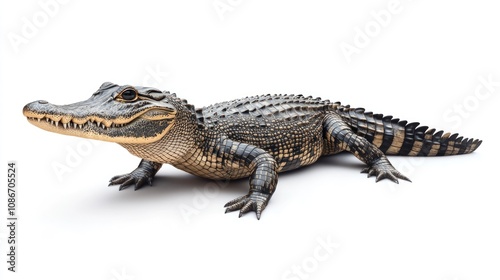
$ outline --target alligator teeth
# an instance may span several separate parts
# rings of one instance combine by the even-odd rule
[[[34,117],[28,119],[34,120],[32,121],[36,120],[40,123],[43,119],[44,120],[48,123],[57,127],[61,124],[61,126],[65,129],[72,129],[70,128],[78,129],[76,128],[82,129],[87,125],[94,125],[105,130],[112,128],[117,128],[125,126],[125,124],[118,124],[111,122],[108,127],[104,122],[88,120],[88,121],[82,124],[78,124],[72,120],[70,120],[66,123],[60,120],[58,121],[53,120],[49,117],[43,117],[39,118]]]

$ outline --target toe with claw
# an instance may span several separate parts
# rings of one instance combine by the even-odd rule
[[[360,173],[368,173],[367,177],[376,176],[376,182],[386,178],[398,184],[399,183],[398,179],[405,180],[411,182],[409,178],[405,176],[393,167],[391,163],[385,158],[382,158],[372,163],[372,165],[363,169]]]
[[[135,172],[138,170],[134,170],[134,171],[128,174],[114,176],[110,180],[109,186],[121,184],[120,185],[119,189],[120,191],[134,185],[134,190],[137,190],[141,188],[147,183],[151,186],[152,184],[153,177],[148,175],[143,172]]]
[[[161,168],[161,164],[147,161],[146,160],[142,160],[138,167],[130,173],[122,175],[115,176],[112,178],[110,180],[109,186],[116,185],[120,184],[119,190],[122,190],[134,185],[134,190],[137,190],[141,188],[146,184],[152,185],[153,179],[158,170]]]
[[[249,194],[242,196],[230,201],[223,206],[226,207],[226,213],[234,211],[240,210],[239,217],[243,215],[248,212],[253,211],[256,213],[257,219],[261,220],[260,219],[261,214],[267,205],[272,195],[255,191],[251,191]]]

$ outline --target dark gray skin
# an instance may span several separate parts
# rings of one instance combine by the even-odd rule
[[[35,101],[24,106],[23,113],[31,123],[52,132],[118,143],[131,153],[141,158],[139,166],[130,173],[113,177],[110,181],[110,185],[120,184],[120,191],[134,184],[136,190],[147,184],[151,184],[154,177],[163,164],[168,164],[195,175],[212,179],[228,179],[249,178],[250,189],[249,193],[225,204],[226,212],[240,210],[240,216],[253,210],[259,219],[275,190],[278,180],[278,173],[291,170],[314,163],[319,157],[349,151],[368,166],[361,171],[376,177],[376,182],[386,178],[398,183],[398,179],[410,180],[393,167],[385,155],[434,156],[472,153],[481,144],[480,140],[468,139],[426,127],[373,113],[317,98],[289,95],[271,95],[248,97],[197,109],[175,95],[152,88],[126,86],[104,83],[87,101],[61,106],[53,105],[45,101]]]

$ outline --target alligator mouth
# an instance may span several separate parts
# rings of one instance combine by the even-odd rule
[[[35,126],[48,131],[68,135],[111,142],[120,143],[150,143],[158,140],[166,134],[171,128],[174,122],[175,114],[173,111],[166,109],[153,108],[136,114],[127,118],[118,118],[111,120],[101,118],[97,116],[80,117],[76,117],[64,115],[50,114],[27,110],[23,112],[29,122]],[[153,124],[158,122],[158,126]],[[141,129],[135,129],[136,126]]]
[[[82,121],[78,119],[71,119],[68,121],[63,121],[62,118],[59,119],[46,116],[42,117],[27,117],[28,121],[35,123],[46,123],[51,125],[56,128],[71,129],[77,129],[82,130],[88,126],[94,126],[99,127],[105,130],[111,128],[117,128],[125,126],[130,123],[117,123],[110,121],[100,121],[97,119],[90,119]]]
[[[103,118],[98,116],[78,117],[74,117],[69,115],[49,114],[26,109],[24,110],[24,114],[31,123],[37,126],[45,126],[50,125],[57,129],[72,129],[83,130],[87,127],[93,127],[102,128],[104,131],[112,128],[119,128],[130,124],[139,119],[143,119],[151,121],[166,120],[175,118],[175,114],[172,110],[163,108],[151,108],[149,109],[126,118],[120,117],[112,120]]]

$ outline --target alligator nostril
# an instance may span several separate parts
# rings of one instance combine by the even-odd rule
[[[38,103],[43,104],[47,104],[48,102],[44,100],[39,100]]]

